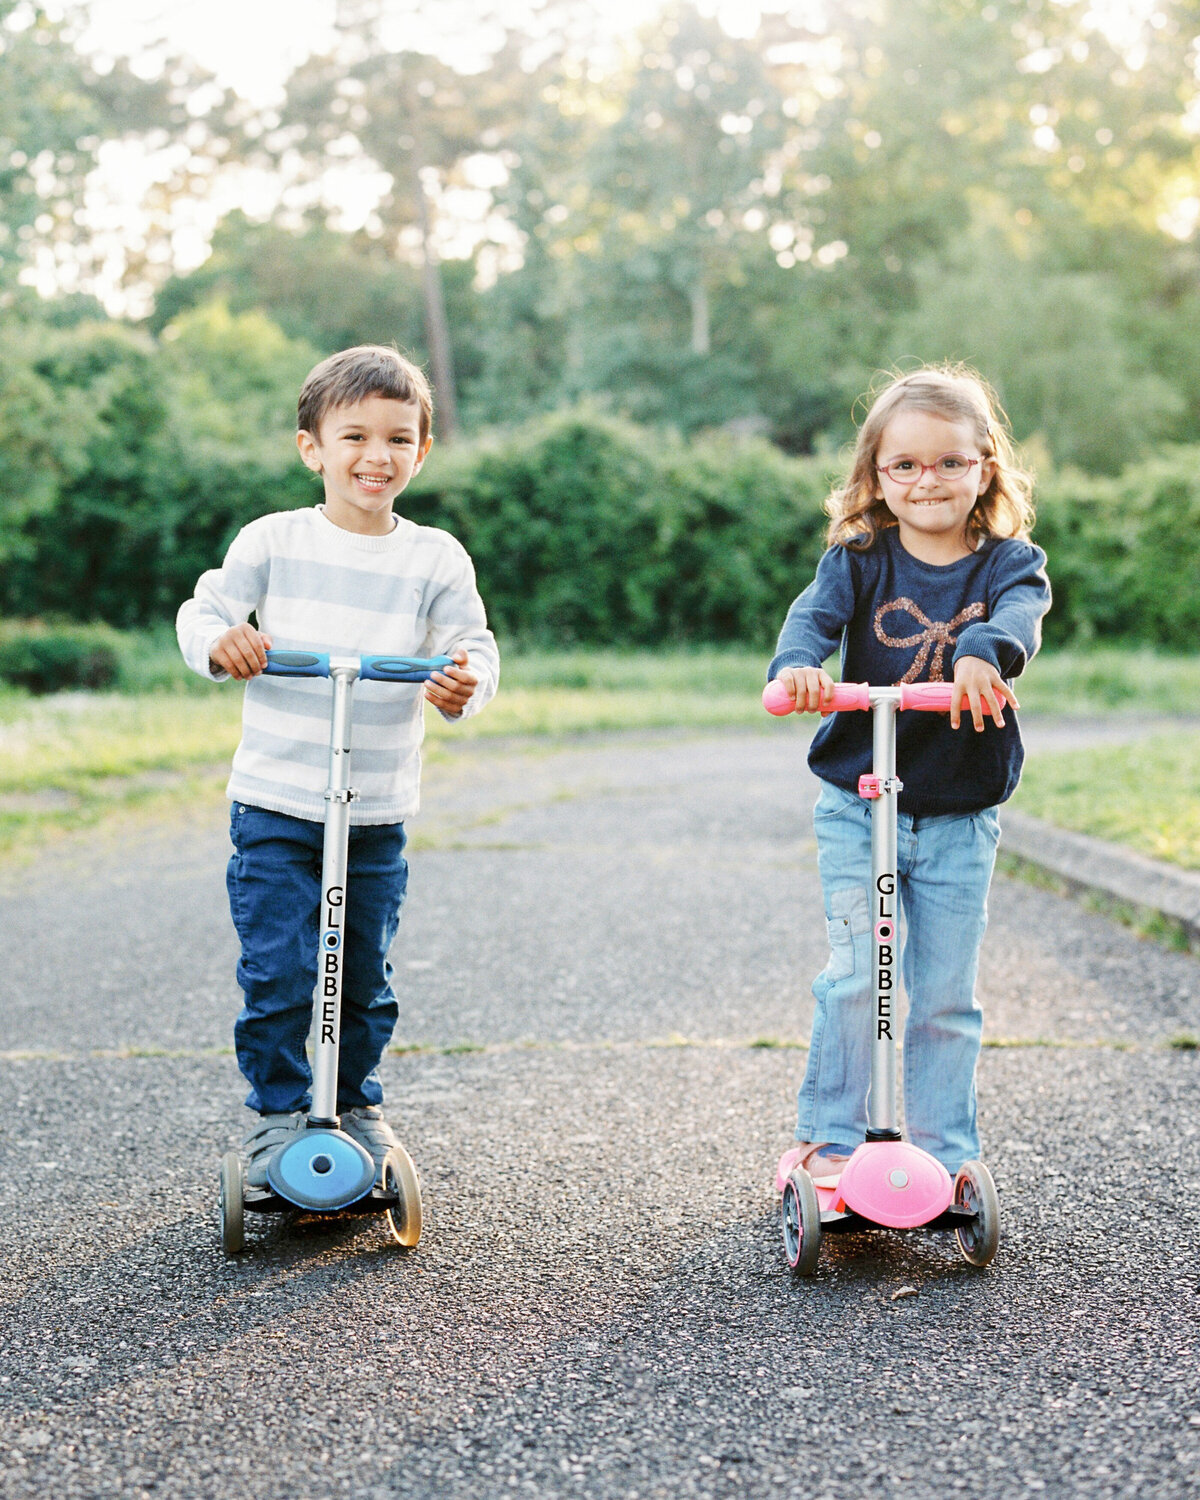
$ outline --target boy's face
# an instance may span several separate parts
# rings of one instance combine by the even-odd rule
[[[420,439],[421,406],[415,402],[374,395],[352,404],[330,408],[321,419],[318,432],[299,431],[296,438],[303,463],[324,478],[326,516],[337,525],[356,533],[382,535],[393,530],[392,503],[422,466],[433,438]]]

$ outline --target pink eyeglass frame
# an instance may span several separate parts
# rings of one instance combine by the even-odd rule
[[[903,487],[910,487],[922,481],[925,472],[932,471],[936,473],[937,465],[947,458],[954,457],[962,459],[969,474],[969,469],[983,462],[977,458],[969,458],[964,454],[952,450],[942,455],[930,465],[919,464],[918,460],[905,456],[887,466],[876,464],[877,471],[887,476],[891,482]],[[898,478],[892,475],[890,471],[900,461],[918,463],[921,471],[920,475],[909,478]],[[966,476],[955,476],[961,478]]]

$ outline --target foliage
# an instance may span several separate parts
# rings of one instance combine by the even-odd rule
[[[162,77],[147,79],[125,59],[109,59],[101,66],[75,48],[75,33],[80,17],[76,6],[47,5],[40,0],[0,0],[0,290],[11,299],[21,271],[57,263],[68,286],[97,271],[99,258],[80,230],[87,180],[105,142],[137,136],[183,135],[196,121],[183,102],[187,88],[197,81],[195,70],[174,61],[174,82]]]
[[[6,621],[0,629],[0,681],[40,695],[75,688],[94,690],[109,688],[116,683],[118,675],[118,647],[114,632],[102,626],[65,623],[55,625],[40,621]]]
[[[296,231],[277,224],[252,222],[242,212],[233,212],[217,228],[208,260],[192,273],[173,275],[160,290],[149,326],[158,333],[182,315],[218,301],[236,314],[262,311],[291,339],[302,341],[327,354],[359,342],[396,343],[423,356],[420,279],[415,269],[386,255],[377,240],[337,232],[321,224],[309,224]]]
[[[971,236],[950,261],[923,264],[916,276],[918,304],[896,323],[888,339],[894,361],[964,360],[986,371],[1016,430],[1027,440],[1038,440],[1060,462],[1077,465],[1090,472],[1115,473],[1154,441],[1176,436],[1186,407],[1182,393],[1164,376],[1148,365],[1148,354],[1127,338],[1120,296],[1109,278],[1090,271],[1042,269],[1032,275],[1030,265],[992,240]]]
[[[490,611],[503,633],[526,641],[652,645],[670,641],[767,640],[777,630],[781,611],[823,549],[825,474],[820,462],[789,459],[762,441],[714,434],[685,445],[682,439],[583,410],[543,419],[512,433],[457,447],[428,465],[405,496],[404,511],[419,522],[444,526],[460,538],[474,558]]]
[[[1200,450],[1194,447],[1166,448],[1153,457],[1125,468],[1115,479],[1101,479],[1074,471],[1048,476],[1039,487],[1036,539],[1047,551],[1056,604],[1047,620],[1048,641],[1134,641],[1168,650],[1195,651],[1200,641]]]
[[[587,400],[624,417],[693,434],[734,422],[796,453],[831,451],[851,435],[853,405],[879,368],[913,359],[974,358],[1003,394],[1021,440],[1037,439],[1054,461],[1112,475],[1165,440],[1200,441],[1200,279],[1195,5],[1178,0],[1122,9],[1074,0],[862,0],[759,14],[756,34],[735,36],[687,0],[651,6],[639,34],[601,48],[591,0],[556,0],[503,27],[496,13],[443,55],[418,51],[385,0],[340,0],[327,54],[300,63],[278,108],[234,101],[180,60],[90,61],[72,46],[81,12],[35,0],[0,0],[0,311],[19,311],[17,277],[55,279],[65,294],[43,320],[61,327],[99,321],[82,296],[111,288],[88,173],[117,146],[141,144],[160,170],[120,247],[130,307],[158,301],[148,327],[157,334],[198,309],[223,301],[235,317],[262,311],[292,341],[323,353],[355,341],[397,341],[434,365],[443,437],[453,434],[455,389],[466,428],[477,432]],[[5,378],[19,420],[7,445],[35,455],[7,480],[28,516],[61,481],[65,455],[39,456],[35,429],[46,392],[18,364]],[[193,200],[233,201],[252,179],[263,186],[267,223],[235,211],[217,228],[209,261],[185,274],[171,232],[205,219]],[[347,230],[334,196],[349,179],[375,195]],[[473,201],[474,252],[454,218],[465,193]]]
[[[238,528],[259,513],[313,501],[313,487],[295,458],[293,413],[299,385],[316,354],[286,337],[259,312],[233,316],[219,304],[184,315],[165,330],[161,343],[112,323],[84,323],[69,331],[16,323],[0,336],[11,357],[0,366],[0,454],[12,456],[0,469],[0,555],[7,563],[0,581],[0,611],[15,615],[58,613],[126,626],[171,616],[205,568],[215,565]]]
[[[170,619],[204,569],[215,566],[238,528],[266,511],[314,503],[320,491],[294,454],[293,415],[297,389],[318,351],[286,335],[260,312],[231,313],[220,301],[182,313],[155,340],[115,324],[90,321],[66,329],[21,320],[0,328],[0,613],[16,616],[55,614],[128,626]],[[823,547],[825,499],[838,466],[827,457],[790,457],[764,440],[714,428],[688,437],[582,407],[436,450],[401,505],[416,520],[450,529],[472,552],[496,626],[509,638],[557,644],[651,645],[674,641],[769,643],[790,600],[809,578]],[[1118,640],[1188,651],[1200,640],[1200,449],[1170,445],[1108,478],[1045,464],[1039,478],[1037,539],[1048,551],[1056,603],[1045,628],[1050,643]]]

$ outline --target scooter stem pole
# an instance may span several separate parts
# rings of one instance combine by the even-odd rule
[[[868,1113],[869,1138],[898,1138],[896,1060],[897,988],[898,972],[897,819],[898,784],[896,779],[895,720],[898,693],[871,693],[873,732],[873,774],[879,778],[880,793],[871,803],[872,891],[872,932],[874,1016]]]
[[[331,662],[329,674],[333,684],[330,744],[329,777],[323,849],[318,971],[314,995],[313,1086],[309,1125],[334,1126],[337,1122],[337,1085],[342,983],[345,956],[345,900],[351,801],[357,796],[350,786],[351,706],[354,682],[359,672],[358,663]]]

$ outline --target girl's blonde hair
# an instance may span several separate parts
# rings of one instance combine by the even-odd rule
[[[983,537],[1028,539],[1033,522],[1032,479],[1018,466],[1005,415],[993,391],[976,371],[964,365],[928,366],[893,378],[873,401],[858,434],[851,471],[844,485],[830,495],[824,506],[831,519],[827,539],[829,545],[840,544],[857,551],[871,548],[880,532],[898,523],[878,494],[879,483],[875,460],[886,425],[901,410],[915,410],[971,425],[982,455],[995,459],[995,472],[985,492],[979,496],[966,522],[967,541],[973,549]]]

